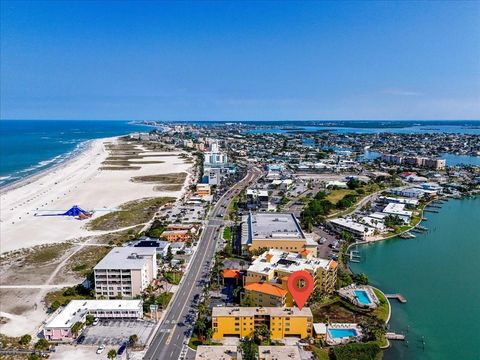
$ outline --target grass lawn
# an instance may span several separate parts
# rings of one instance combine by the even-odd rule
[[[87,276],[91,272],[93,268],[111,249],[111,247],[105,246],[86,246],[81,250],[76,253],[67,263],[67,268],[75,272],[80,272],[83,276]]]
[[[188,346],[193,349],[196,350],[198,346],[203,345],[215,346],[219,346],[223,344],[219,343],[212,342],[212,340],[206,340],[202,343],[198,338],[196,334],[193,334],[191,338],[190,339]]]
[[[346,189],[334,189],[336,190],[331,190],[327,196],[326,195],[326,199],[335,204],[345,196],[345,195],[350,194],[356,194],[354,190]]]
[[[375,294],[379,300],[380,302],[379,306],[373,312],[373,313],[376,317],[384,322],[386,321],[389,313],[389,302],[387,298],[379,291],[377,289],[373,289]]]
[[[183,172],[179,173],[174,173],[154,175],[150,175],[134,177],[130,180],[134,182],[149,183],[173,184],[183,184],[186,178],[187,174],[188,173]]]
[[[48,307],[54,302],[57,301],[62,305],[65,305],[72,300],[87,299],[94,299],[94,297],[86,295],[82,295],[77,293],[72,292],[72,294],[70,295],[65,294],[66,289],[72,289],[70,288],[66,288],[50,292],[46,295],[44,300]]]
[[[230,226],[226,226],[224,229],[223,236],[225,240],[230,241],[232,240],[232,231]]]
[[[40,264],[44,264],[52,261],[64,255],[66,251],[74,245],[67,243],[60,243],[58,244],[45,245],[41,247],[36,248],[28,253],[24,258],[23,263],[31,265]]]
[[[104,166],[99,168],[99,170],[105,171],[112,170],[137,170],[141,169],[141,167],[135,166]]]
[[[178,271],[172,271],[168,272],[165,272],[164,275],[165,279],[171,284],[177,285],[179,284],[182,277],[183,273]]]
[[[165,293],[161,293],[156,299],[156,303],[161,306],[165,309],[168,305],[170,301],[173,296],[173,293],[171,292],[163,292]]]
[[[323,349],[313,345],[312,344],[311,349],[312,351],[316,360],[329,360],[328,349],[326,348]]]
[[[233,197],[227,209],[227,214],[226,212],[225,217],[230,219],[233,220],[235,216],[236,211],[237,211],[239,199],[238,195],[237,195]]]
[[[183,183],[181,184],[174,184],[158,185],[154,187],[154,190],[157,191],[179,191],[182,189],[183,185]]]
[[[133,227],[127,230],[120,231],[112,233],[101,235],[96,237],[96,242],[106,244],[120,246],[126,242],[131,240],[137,237],[138,233],[143,227],[143,225],[138,225],[140,226]]]
[[[87,224],[88,230],[114,230],[126,227],[145,223],[150,220],[162,205],[174,201],[176,198],[168,197],[160,197],[156,198],[146,198],[129,202],[126,203],[120,206],[120,210],[109,213],[92,220]]]

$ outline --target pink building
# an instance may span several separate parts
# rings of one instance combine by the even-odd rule
[[[71,329],[77,322],[85,322],[87,315],[92,315],[96,318],[103,319],[139,319],[143,317],[143,300],[72,300],[55,318],[48,322],[43,331],[44,339],[55,341],[70,341],[74,339]]]

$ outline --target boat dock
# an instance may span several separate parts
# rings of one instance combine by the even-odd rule
[[[401,294],[400,293],[396,293],[394,294],[385,294],[385,296],[389,299],[396,299],[401,303],[406,303],[407,301],[405,297]]]
[[[356,263],[360,263],[360,261],[361,259],[358,251],[351,250],[349,254],[348,253],[350,262]]]
[[[404,341],[405,339],[405,335],[401,334],[399,334],[392,332],[387,332],[385,335],[388,340],[397,340]]]
[[[399,237],[403,239],[409,239],[417,237],[413,234],[409,232],[406,232],[399,235]]]
[[[439,213],[439,211],[437,210],[426,208],[425,207],[424,212],[437,213]]]

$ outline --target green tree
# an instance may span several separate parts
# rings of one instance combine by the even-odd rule
[[[115,349],[110,349],[107,355],[108,359],[115,359],[117,354]]]
[[[34,347],[36,350],[43,351],[48,349],[50,345],[48,341],[46,339],[42,338],[38,340]]]
[[[241,298],[240,305],[243,307],[249,307],[253,306],[253,300],[251,296],[246,294]]]
[[[73,335],[76,336],[77,336],[79,332],[82,328],[83,327],[83,323],[79,321],[77,322],[72,326],[71,330]]]
[[[19,343],[24,346],[28,345],[31,341],[32,339],[31,335],[27,334],[24,335],[20,338]]]
[[[354,190],[362,186],[362,182],[359,179],[355,178],[351,178],[347,183],[348,188],[352,190]]]
[[[28,360],[39,360],[42,358],[37,354],[30,354],[28,358]]]
[[[237,286],[233,289],[232,294],[233,298],[237,300],[240,298],[240,295],[243,288],[242,286]]]
[[[169,246],[167,250],[166,258],[165,256],[166,261],[170,263],[173,258],[173,256],[170,246]]]
[[[85,322],[87,326],[88,326],[92,325],[95,319],[93,315],[89,314],[86,317],[86,322]]]
[[[257,344],[264,344],[269,345],[270,343],[271,334],[270,330],[267,326],[266,324],[263,324],[258,327],[255,328],[254,333],[254,342]]]
[[[242,354],[242,359],[245,360],[256,360],[257,356],[258,349],[257,346],[254,341],[250,338],[246,338],[240,345],[240,349]]]
[[[55,300],[55,302],[54,300],[50,306],[50,310],[53,312],[57,310],[61,305],[61,303],[57,300]]]
[[[205,333],[205,331],[207,328],[206,318],[204,317],[199,317],[195,325],[196,333],[197,331],[198,336],[203,336]]]
[[[358,284],[361,285],[367,285],[368,283],[368,277],[366,274],[362,273],[358,274],[353,275],[353,281]]]
[[[129,338],[129,346],[132,347],[136,344],[138,340],[138,336],[136,334],[132,334]]]

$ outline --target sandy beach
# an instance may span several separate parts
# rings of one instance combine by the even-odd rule
[[[170,192],[155,191],[152,184],[130,182],[131,177],[168,173],[186,172],[191,166],[178,157],[179,153],[159,153],[149,152],[149,160],[163,161],[163,163],[149,164],[142,164],[141,169],[135,170],[107,171],[98,169],[109,154],[104,144],[117,140],[113,139],[94,140],[85,152],[65,164],[45,173],[33,180],[27,180],[24,185],[20,184],[2,192],[0,198],[0,254],[38,245],[61,242],[93,234],[84,228],[85,222],[71,217],[49,217],[35,216],[35,214],[61,213],[76,205],[86,210],[95,210],[94,217],[100,216],[128,201],[146,197],[172,196],[177,197],[181,195],[182,191]],[[155,158],[154,154],[163,155]]]
[[[48,318],[43,302],[45,296],[48,292],[77,284],[83,280],[67,271],[69,262],[84,251],[101,245],[95,243],[96,235],[101,235],[109,232],[87,230],[86,225],[91,219],[81,220],[67,216],[35,216],[35,214],[62,213],[76,205],[88,211],[94,210],[93,219],[115,210],[124,203],[142,198],[168,196],[178,198],[183,195],[191,179],[190,172],[193,165],[180,156],[180,152],[156,152],[145,148],[141,145],[135,145],[136,149],[142,151],[141,155],[148,154],[148,157],[136,156],[132,169],[112,170],[105,170],[105,160],[112,155],[108,147],[118,143],[118,138],[107,138],[92,141],[84,152],[63,164],[1,190],[0,199],[0,333],[12,336],[20,336],[27,333],[35,336],[41,324]],[[176,191],[159,191],[157,184],[131,181],[133,177],[177,173],[184,172],[188,174],[180,190]],[[53,258],[43,262],[31,263],[29,256],[34,256],[39,250],[39,246],[54,246],[57,253]],[[23,251],[31,248],[35,250]]]

